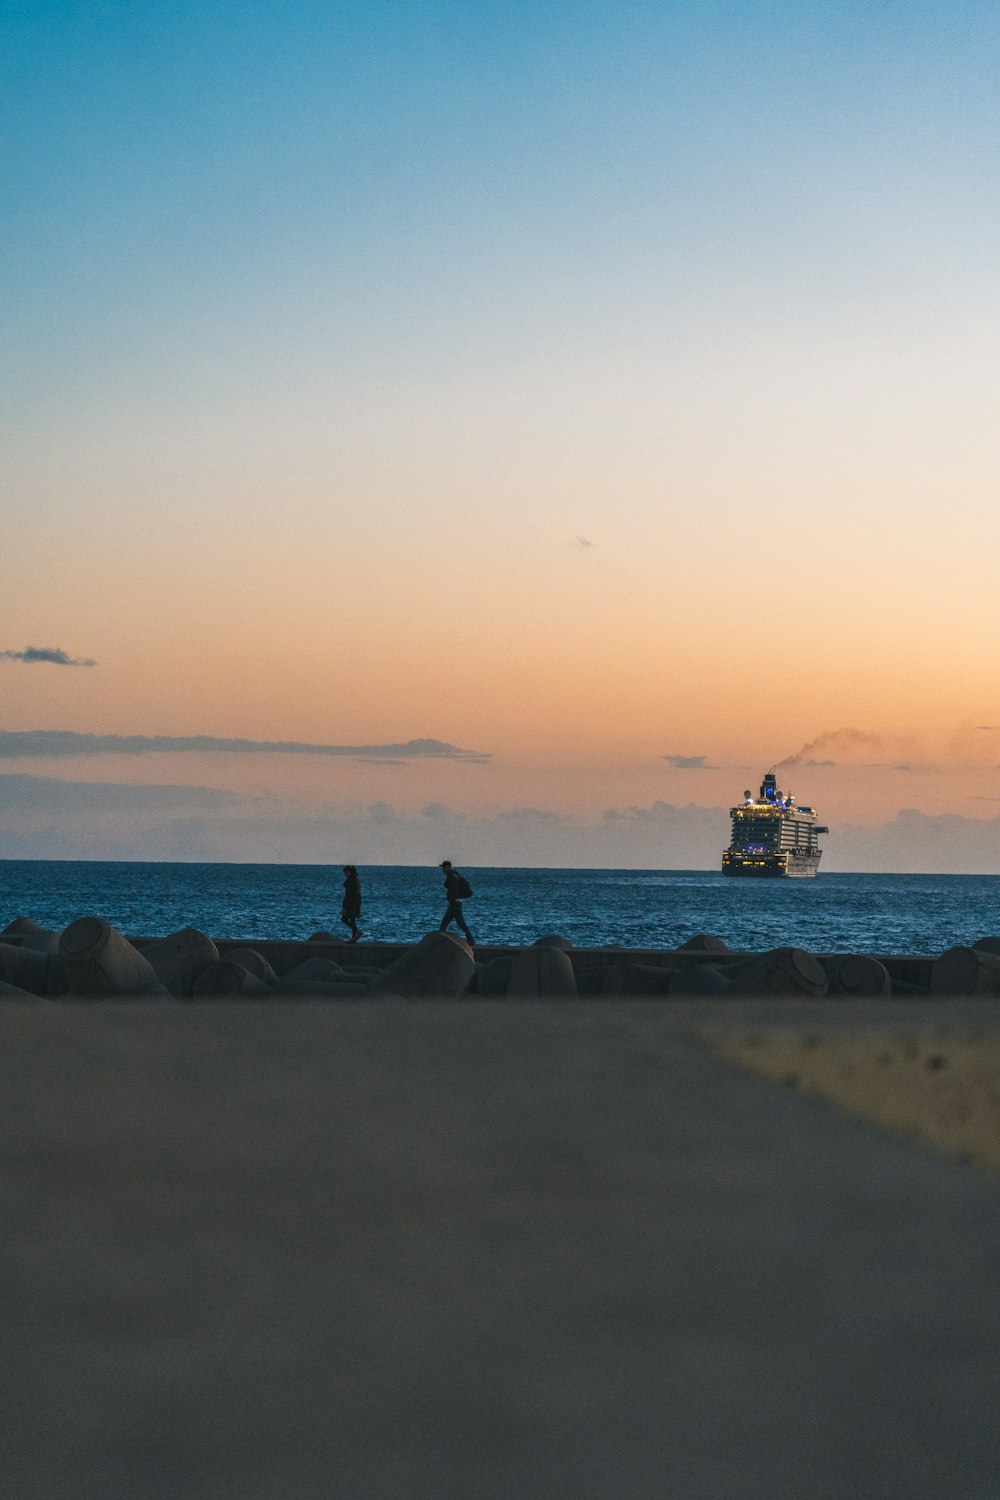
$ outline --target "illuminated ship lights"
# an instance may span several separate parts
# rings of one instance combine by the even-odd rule
[[[817,872],[821,855],[817,836],[829,830],[817,823],[815,809],[797,804],[791,794],[786,795],[779,789],[774,772],[766,772],[756,800],[748,789],[744,794],[744,801],[731,809],[732,839],[722,858],[722,874],[734,876],[783,877],[813,877]]]

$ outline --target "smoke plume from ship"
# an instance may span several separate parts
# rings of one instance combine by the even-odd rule
[[[849,753],[853,751],[878,751],[882,749],[882,742],[877,735],[848,727],[824,733],[802,746],[800,750],[778,762],[775,770],[814,761],[830,752]]]

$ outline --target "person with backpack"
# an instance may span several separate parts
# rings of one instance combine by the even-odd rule
[[[453,867],[451,861],[446,860],[441,863],[440,867],[444,874],[444,882],[447,907],[439,929],[444,932],[453,920],[463,933],[470,946],[475,946],[475,940],[464,918],[462,902],[473,895],[472,888],[467,879]]]

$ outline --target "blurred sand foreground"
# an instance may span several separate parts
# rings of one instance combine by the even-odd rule
[[[737,1030],[732,1003],[288,1002],[9,1003],[0,1007],[0,1437],[4,1494],[23,1500],[639,1500],[996,1500],[1000,1457],[1000,1193],[993,1179],[726,1063],[686,1038],[685,1028]],[[977,1059],[996,1058],[996,1040],[922,1039],[928,1004],[865,1005],[740,1005],[761,1041],[732,1046],[805,1079],[805,1058],[883,1080],[912,1078],[945,1100],[945,1079],[982,1078]],[[866,1016],[894,1017],[907,1034],[853,1036]],[[780,1018],[820,1040],[764,1040]],[[987,1008],[947,1009],[949,1025],[984,1024]]]
[[[958,1159],[1000,1175],[1000,1035],[995,1030],[942,1026],[869,1028],[856,1032],[806,1025],[783,1028],[732,1026],[693,1029],[688,1033],[720,1057],[921,1142]]]

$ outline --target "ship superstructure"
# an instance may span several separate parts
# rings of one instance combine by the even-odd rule
[[[830,831],[819,824],[813,807],[796,805],[794,797],[781,793],[774,772],[766,772],[756,800],[747,789],[742,803],[730,809],[732,824],[732,841],[722,855],[722,874],[729,876],[785,877],[813,877],[817,873],[822,851],[818,845],[818,835]]]

